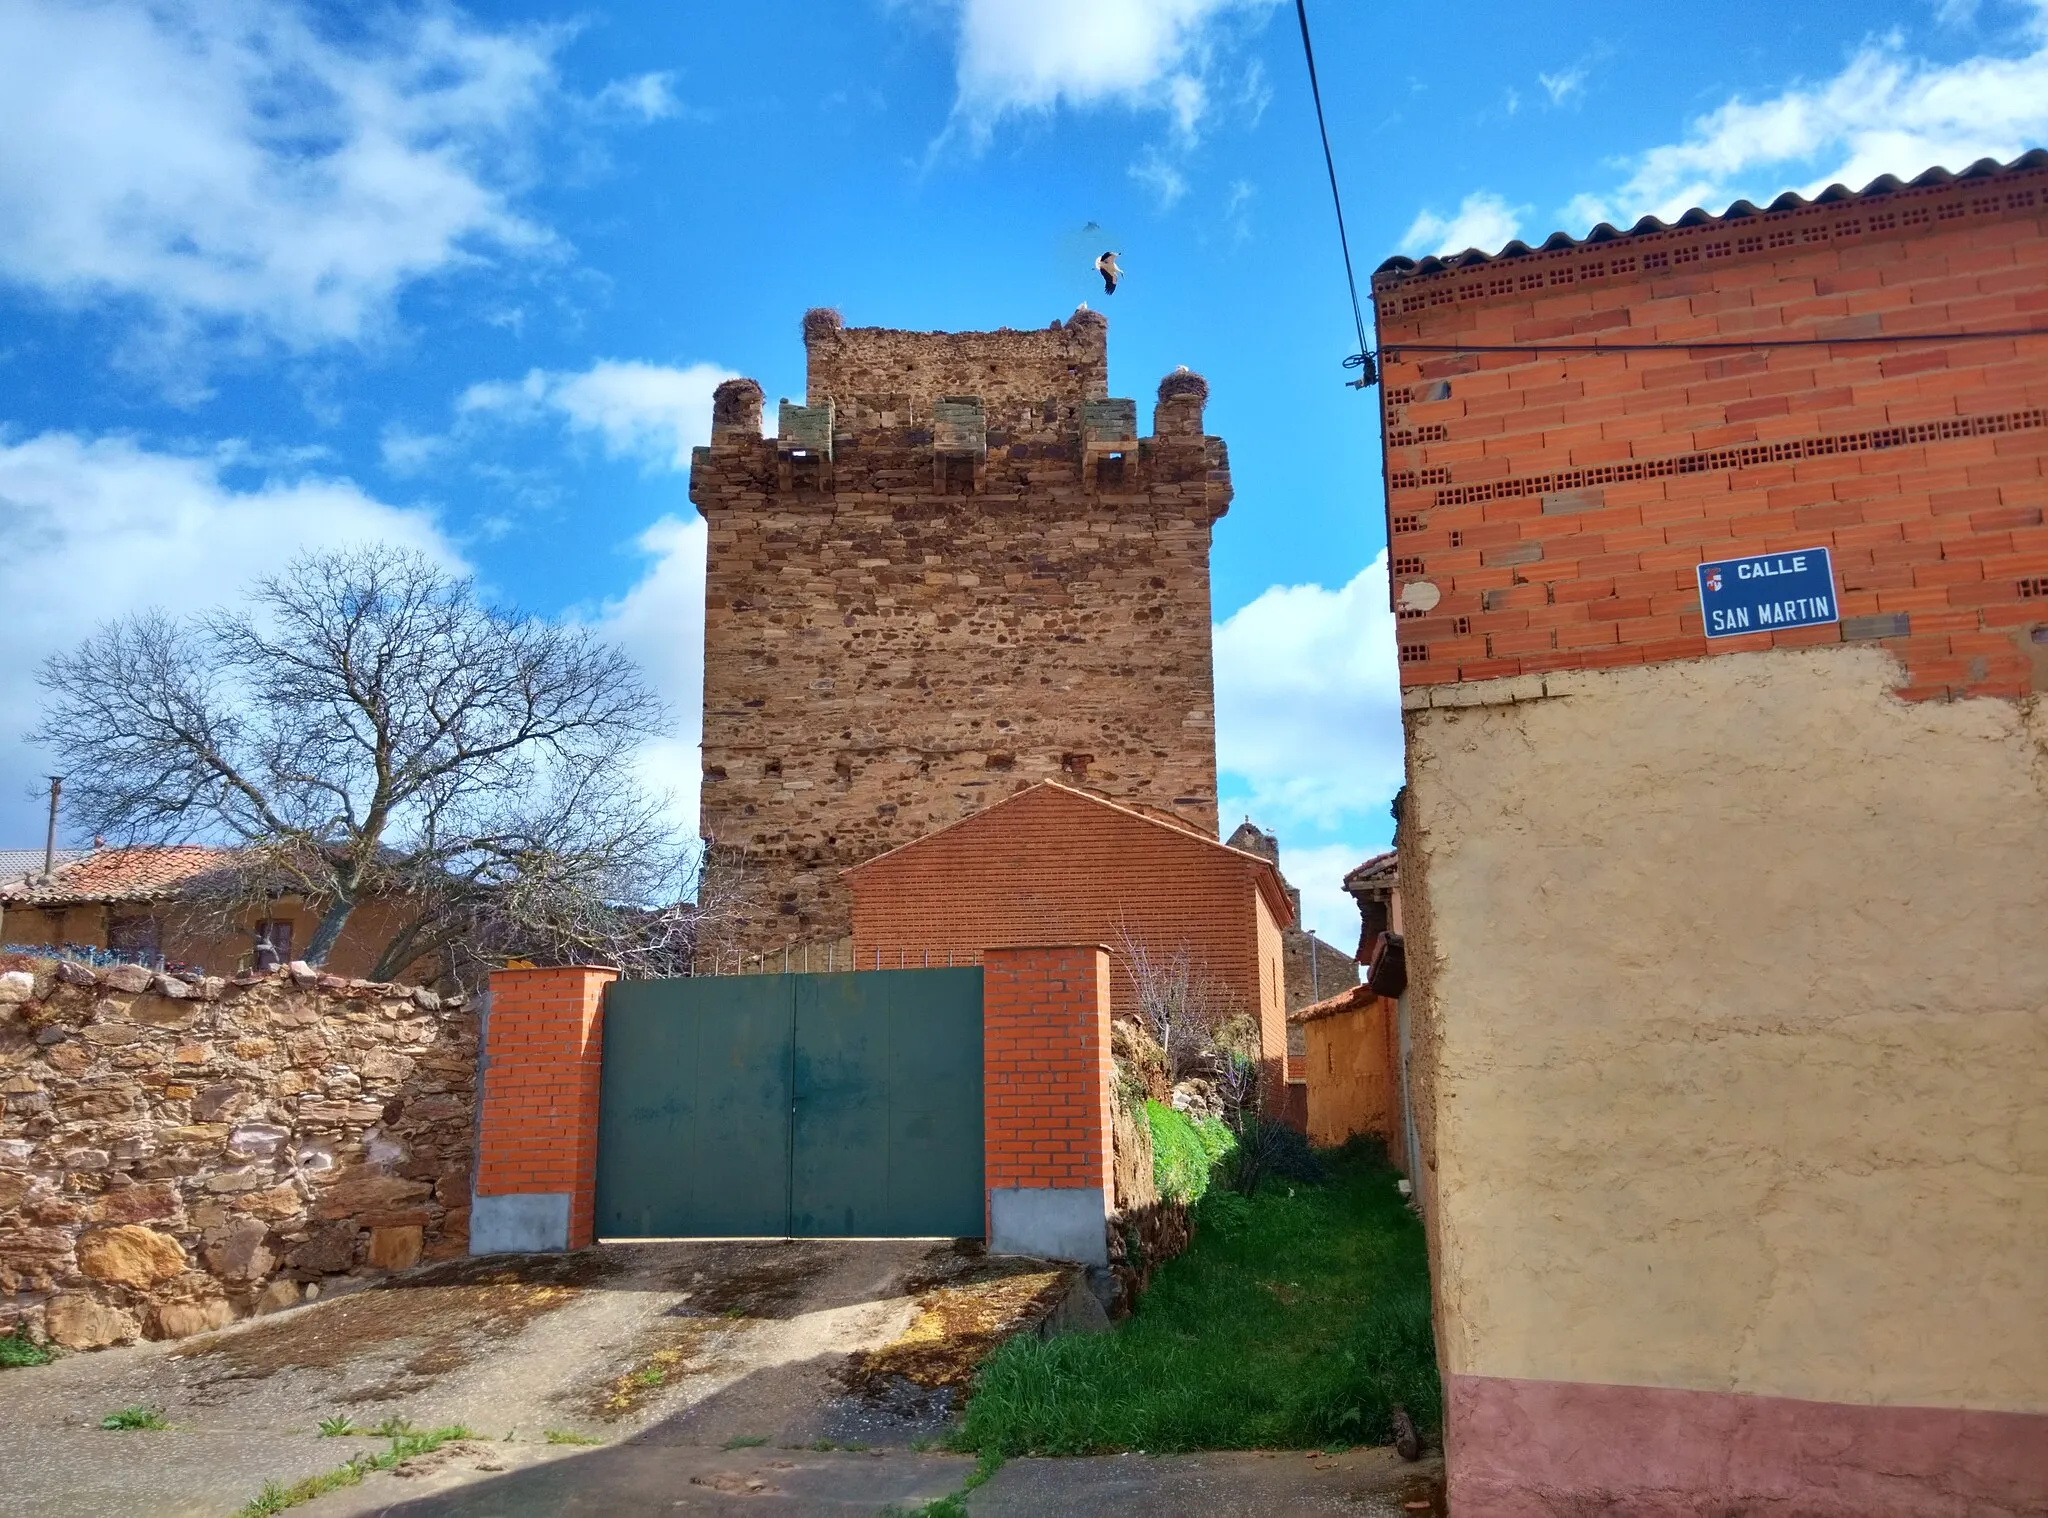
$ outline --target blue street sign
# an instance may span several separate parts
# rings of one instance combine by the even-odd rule
[[[1706,636],[1715,638],[1839,622],[1839,608],[1828,547],[1815,548],[1704,563],[1696,567]]]

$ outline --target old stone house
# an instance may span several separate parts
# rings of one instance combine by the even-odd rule
[[[47,878],[41,872],[42,852],[33,851],[34,868],[0,881],[0,943],[23,949],[81,946],[139,962],[190,965],[210,974],[231,974],[254,964],[258,942],[268,941],[282,963],[301,956],[318,926],[319,914],[297,895],[280,896],[227,926],[216,911],[195,906],[187,897],[194,884],[232,859],[229,851],[208,845],[120,847],[67,852]],[[394,903],[371,900],[354,911],[323,968],[340,977],[368,975],[404,919]],[[424,962],[409,968],[406,979],[435,979],[435,967]],[[31,851],[8,851],[19,859],[29,859]]]

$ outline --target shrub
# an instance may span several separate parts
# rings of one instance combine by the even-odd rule
[[[1262,1183],[1273,1178],[1308,1184],[1320,1184],[1327,1179],[1327,1171],[1308,1144],[1305,1135],[1269,1117],[1259,1116],[1248,1119],[1241,1133],[1230,1170],[1231,1188],[1246,1195],[1254,1195]]]

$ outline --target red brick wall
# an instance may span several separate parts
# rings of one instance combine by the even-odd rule
[[[1402,353],[1401,342],[1677,342],[2048,326],[2048,171],[2031,170],[1421,275],[1385,274],[1374,280],[1383,368],[1394,586],[1426,579],[1442,593],[1437,606],[1398,621],[1404,687],[1878,637],[1904,660],[1903,697],[2019,696],[2042,685],[2048,652],[2030,630],[2048,623],[2048,338],[1738,351],[1574,355]],[[1707,560],[1820,545],[1833,549],[1843,625],[1705,640],[1693,566]]]
[[[983,958],[983,1014],[986,1187],[991,1188],[1110,1188],[1111,1168],[1110,956],[1106,945],[1084,944],[991,948]]]
[[[1186,944],[1257,1020],[1275,1060],[1284,1054],[1284,1015],[1273,967],[1279,956],[1278,924],[1261,900],[1256,875],[1262,864],[1192,835],[1101,804],[1065,788],[1041,785],[850,873],[857,964],[890,966],[972,961],[987,945],[1087,941],[1119,945],[1124,932],[1161,954]],[[1120,1013],[1129,1003],[1130,989],[1118,955],[1116,1003]]]
[[[594,1192],[604,989],[619,973],[599,966],[498,970],[491,975],[478,1136],[476,1192],[479,1196],[567,1192],[571,1196],[569,1248],[582,1248],[594,1242]]]

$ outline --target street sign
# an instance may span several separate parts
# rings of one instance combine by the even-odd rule
[[[1717,638],[1839,622],[1839,608],[1828,547],[1815,548],[1703,563],[1696,567],[1706,636]]]

